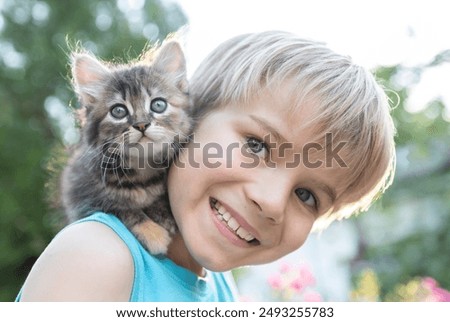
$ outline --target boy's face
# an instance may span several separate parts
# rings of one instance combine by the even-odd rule
[[[194,140],[180,155],[178,162],[171,167],[169,174],[169,191],[172,210],[189,253],[199,265],[215,271],[225,271],[239,266],[271,262],[299,248],[305,241],[316,219],[331,208],[335,199],[343,193],[344,187],[340,186],[340,179],[348,173],[348,168],[343,166],[345,146],[332,142],[331,150],[312,141],[313,129],[300,129],[300,125],[309,120],[312,115],[311,106],[304,106],[296,114],[287,114],[289,100],[280,96],[263,95],[246,106],[229,105],[212,112],[202,120],[195,133]]]

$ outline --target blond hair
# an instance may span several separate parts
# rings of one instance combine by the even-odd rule
[[[199,120],[206,114],[215,109],[230,104],[246,104],[264,90],[274,91],[278,89],[289,91],[293,103],[288,112],[295,112],[307,101],[314,102],[315,114],[309,125],[316,125],[319,140],[331,131],[334,139],[347,142],[346,151],[351,153],[349,165],[352,174],[345,180],[346,192],[337,199],[335,207],[319,220],[318,225],[327,224],[336,219],[341,219],[367,209],[370,205],[391,183],[395,167],[394,129],[387,97],[370,72],[352,62],[350,58],[337,54],[321,43],[300,38],[290,33],[277,31],[240,35],[222,43],[202,62],[192,77],[190,83],[190,92],[193,102],[193,115]],[[287,82],[290,86],[282,87]]]

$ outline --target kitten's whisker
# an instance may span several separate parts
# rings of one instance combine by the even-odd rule
[[[100,146],[92,145],[88,145],[87,147],[79,157],[81,160],[85,160],[86,164],[90,167],[95,167],[98,163],[99,159],[97,158],[104,153],[104,151],[103,147],[106,145],[111,143],[114,139],[113,137],[113,139],[109,139],[101,145]]]
[[[108,168],[112,168],[107,166],[109,165],[113,165],[112,170],[113,170],[113,174],[117,171],[118,165],[113,163],[117,163],[117,159],[113,157],[117,154],[120,158],[120,154],[115,153],[120,149],[116,146],[121,144],[116,142],[118,137],[115,137],[107,141],[100,147],[99,152],[102,156],[100,163],[100,167],[102,168],[102,181],[104,186],[106,186],[106,177]],[[104,153],[106,152],[107,150],[108,154]],[[106,147],[106,151],[105,150]]]
[[[133,186],[137,187],[134,182],[134,180],[130,178],[127,174],[125,170],[128,165],[125,164],[125,158],[122,158],[122,166],[121,168],[123,176],[128,180],[128,182],[132,184]],[[121,152],[122,150],[123,152],[125,143],[123,141],[120,146]],[[118,176],[118,173],[117,174]]]
[[[164,131],[169,133],[173,135],[174,137],[178,137],[177,136],[183,139],[186,139],[193,135],[191,134],[185,134],[181,132],[174,131],[169,129],[165,129]]]
[[[125,177],[126,180],[131,181],[128,177],[126,173],[126,170],[125,159],[123,156],[124,147],[125,143],[121,141],[120,145],[121,165],[120,169],[122,174],[122,177]],[[120,178],[118,171],[118,169],[116,169],[116,175],[120,185],[122,188],[122,181]]]

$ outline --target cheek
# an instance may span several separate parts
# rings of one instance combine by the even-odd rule
[[[194,161],[190,159],[188,151],[183,151],[171,166],[169,170],[167,183],[169,198],[173,213],[176,219],[182,213],[188,213],[195,212],[195,208],[206,194],[211,176]]]
[[[184,203],[184,198],[187,194],[182,192],[186,192],[186,187],[183,183],[187,184],[191,181],[185,175],[186,170],[176,164],[177,162],[170,167],[168,174],[167,184],[169,199],[174,215],[178,214],[178,210],[181,206],[180,205]]]
[[[218,180],[224,176],[230,175],[230,170],[235,171],[241,163],[241,159],[239,143],[235,142],[230,142],[223,140],[213,138],[206,143],[198,141],[191,142],[183,151],[179,156],[176,165],[179,169],[181,175],[186,178],[190,178],[196,182],[199,187],[203,184],[211,181]]]
[[[301,217],[302,215],[295,214],[300,218],[295,218],[287,223],[286,221],[285,229],[283,233],[282,243],[281,243],[288,253],[296,250],[302,246],[306,240],[310,233],[314,222],[314,220],[305,216],[306,217]]]
[[[169,135],[169,137],[176,137],[177,141],[183,144],[187,142],[187,137],[191,129],[193,120],[189,117],[185,111],[179,108],[175,108],[171,106],[168,111],[162,114],[157,114],[153,115],[153,120],[154,124],[162,130],[166,131]]]
[[[114,138],[119,140],[119,142],[124,142],[125,138],[123,134],[127,130],[129,126],[128,122],[112,122],[108,120],[101,120],[103,121],[99,122],[98,132],[100,140],[104,142],[109,141]]]

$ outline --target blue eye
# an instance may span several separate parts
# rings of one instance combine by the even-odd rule
[[[312,193],[308,190],[303,188],[299,188],[295,190],[295,192],[297,196],[300,200],[301,201],[309,206],[313,207],[317,207],[317,203],[316,199]]]
[[[112,107],[111,106],[110,112],[113,117],[117,119],[121,119],[127,116],[128,115],[128,111],[126,107],[124,105],[120,104],[117,104]]]
[[[168,105],[166,101],[164,99],[160,98],[155,98],[155,99],[151,101],[150,108],[153,112],[158,113],[162,113],[166,110]]]

